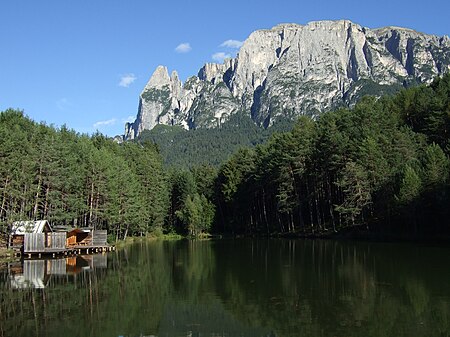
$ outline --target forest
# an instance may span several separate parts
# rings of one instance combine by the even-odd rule
[[[20,111],[10,109],[0,113],[0,226],[4,233],[12,221],[28,219],[49,219],[53,225],[89,226],[108,230],[112,240],[150,233],[178,233],[196,236],[208,232],[238,235],[330,235],[356,232],[395,238],[450,237],[449,209],[450,199],[450,74],[428,85],[405,89],[395,95],[379,98],[365,97],[353,107],[324,113],[316,120],[301,116],[287,131],[286,125],[269,131],[259,131],[246,120],[243,133],[238,119],[221,130],[197,130],[193,133],[164,127],[147,133],[138,141],[119,144],[98,133],[90,136],[76,133],[65,126],[57,128],[32,121]],[[178,161],[163,158],[169,154]],[[174,142],[185,146],[167,146]]]
[[[54,225],[79,226],[89,226],[106,229],[117,238],[123,239],[128,235],[136,235],[143,234],[162,226],[164,222],[168,200],[168,192],[161,160],[154,145],[149,143],[140,144],[130,143],[119,145],[100,134],[90,136],[77,134],[64,126],[58,129],[31,121],[21,111],[7,110],[0,114],[0,155],[1,159],[0,174],[0,191],[1,195],[0,218],[3,231],[7,231],[7,226],[16,220],[47,219]]]
[[[144,130],[138,137],[139,142],[146,141],[150,141],[157,144],[166,166],[181,168],[192,168],[198,166],[207,165],[218,167],[230,157],[234,153],[243,147],[253,147],[257,145],[265,143],[273,133],[289,131],[292,129],[292,122],[287,120],[278,122],[266,129],[257,126],[249,116],[240,112],[230,116],[229,120],[223,123],[220,128],[216,128],[208,129],[202,128],[190,130],[186,130],[180,126],[157,125],[151,130]]]
[[[291,132],[274,134],[267,143],[252,149],[241,149],[220,167],[216,181],[217,230],[221,232],[263,234],[284,233],[318,235],[348,231],[370,232],[371,236],[411,238],[442,238],[450,234],[449,208],[450,200],[449,162],[450,146],[450,74],[437,79],[429,86],[420,86],[404,90],[393,96],[379,98],[365,97],[352,109],[343,109],[323,114],[316,122],[306,117],[299,118]]]

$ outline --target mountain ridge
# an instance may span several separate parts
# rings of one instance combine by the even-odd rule
[[[185,83],[181,82],[176,71],[170,74],[165,66],[158,66],[140,95],[138,113],[135,122],[126,124],[124,139],[134,139],[144,130],[151,130],[156,124],[180,125],[187,129],[218,127],[233,115],[239,113],[248,114],[257,125],[267,127],[281,119],[293,119],[300,115],[308,115],[314,118],[324,111],[339,107],[352,105],[357,99],[366,94],[380,95],[393,92],[416,83],[430,83],[434,78],[450,71],[450,39],[446,36],[441,37],[392,26],[370,29],[347,20],[329,21],[312,21],[305,25],[285,23],[252,32],[244,42],[236,57],[224,60],[222,64],[206,63],[195,76],[188,78]]]

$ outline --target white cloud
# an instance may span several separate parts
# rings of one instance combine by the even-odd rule
[[[175,49],[176,52],[179,53],[187,53],[191,51],[192,49],[192,48],[189,43],[185,42],[187,43],[182,43],[178,45]]]
[[[121,77],[120,81],[118,85],[122,87],[129,87],[137,78],[133,73],[129,73],[122,76]]]
[[[102,121],[97,121],[99,122],[94,123],[93,127],[96,128],[107,126],[114,125],[117,121],[116,117],[111,119]]]
[[[223,52],[218,52],[212,55],[212,59],[218,62],[222,62],[227,58],[231,58],[231,55]]]
[[[234,40],[230,39],[223,42],[220,46],[221,47],[225,47],[234,49],[238,49],[242,46],[243,42],[242,41]]]
[[[136,117],[132,115],[128,116],[127,118],[123,119],[122,118],[122,123],[133,123],[135,121]]]

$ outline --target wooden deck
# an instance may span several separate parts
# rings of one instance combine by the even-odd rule
[[[20,252],[17,253],[18,256],[23,256],[24,258],[28,258],[55,257],[53,258],[64,256],[89,255],[88,254],[104,253],[112,251],[115,251],[115,246],[107,245],[88,246],[82,245],[84,246],[76,246],[64,248],[45,248],[41,250],[30,250],[22,253]]]
[[[17,255],[27,258],[54,257],[79,255],[84,254],[89,254],[102,253],[114,250],[115,246],[111,246],[106,243],[107,239],[106,231],[92,231],[87,238],[89,240],[81,240],[81,242],[74,241],[72,245],[67,240],[65,232],[47,233],[25,233],[22,247],[18,247]]]
[[[22,256],[26,258],[56,257],[67,256],[72,256],[76,255],[102,253],[115,250],[115,247],[107,244],[107,232],[104,230],[94,230],[89,232],[79,229],[73,231],[69,234],[65,232],[37,233],[25,233],[20,241],[16,239],[17,243],[11,247],[15,250],[17,256]]]

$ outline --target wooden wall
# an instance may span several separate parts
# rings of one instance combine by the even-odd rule
[[[95,230],[93,231],[92,232],[92,245],[95,246],[102,246],[106,245],[107,239],[107,231],[105,230]]]
[[[24,236],[24,253],[31,252],[43,252],[47,249],[61,250],[65,249],[66,241],[66,232],[58,232],[54,233],[26,233]]]
[[[25,233],[24,238],[24,251],[25,253],[30,252],[43,252],[45,248],[45,234],[43,233]]]
[[[64,232],[55,232],[53,233],[48,233],[47,236],[48,248],[57,249],[65,249],[66,243],[66,233]]]
[[[75,236],[71,236],[68,238],[66,232],[55,232],[51,233],[26,233],[23,238],[24,241],[23,246],[23,253],[29,253],[49,252],[59,250],[63,250],[74,244],[79,244]],[[92,242],[89,235],[84,241],[89,240],[88,246],[103,246],[107,245],[107,230],[96,230],[92,232]],[[14,243],[19,243],[20,239],[18,237]]]
[[[66,241],[66,245],[69,246],[73,246],[77,244],[77,239],[76,234],[73,234],[68,237],[67,237]]]

